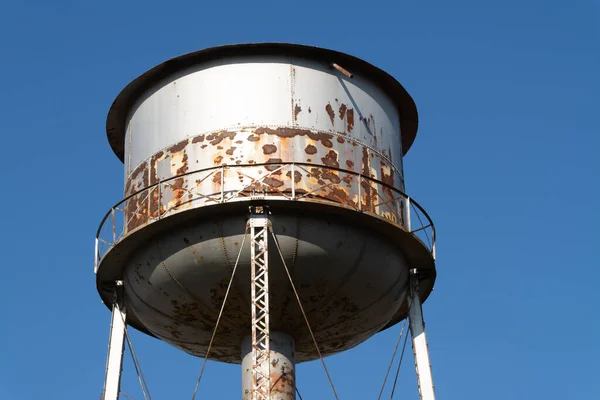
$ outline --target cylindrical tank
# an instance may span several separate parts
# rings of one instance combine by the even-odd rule
[[[109,301],[112,282],[123,279],[128,313],[128,323],[193,355],[204,356],[238,253],[239,267],[210,358],[233,363],[241,362],[241,343],[250,330],[250,263],[248,242],[242,250],[249,204],[267,205],[274,230],[322,352],[332,354],[352,347],[406,316],[405,297],[410,267],[423,270],[424,298],[431,289],[435,275],[432,253],[410,233],[404,184],[402,158],[416,137],[417,115],[414,102],[398,82],[386,73],[357,58],[330,50],[287,44],[254,44],[219,47],[185,55],[161,64],[133,81],[115,100],[107,120],[107,132],[112,148],[125,165],[124,216],[121,238],[98,264],[98,288],[103,298]],[[298,363],[318,357],[278,253],[270,252],[270,329],[289,335],[295,342],[295,359]]]

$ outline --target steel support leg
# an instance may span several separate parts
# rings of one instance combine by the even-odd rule
[[[435,400],[434,386],[433,381],[430,361],[421,304],[419,296],[417,269],[410,270],[410,306],[409,315],[415,364],[420,396],[421,400]]]
[[[122,282],[118,282],[116,295],[112,310],[112,317],[106,371],[103,394],[102,400],[118,400],[120,389],[125,338],[125,325],[126,311],[123,303],[122,288]]]
[[[295,377],[295,364],[294,353],[295,345],[292,337],[282,332],[270,332],[270,362],[268,366],[269,370],[265,371],[270,377],[270,400],[296,400]],[[247,336],[242,342],[242,400],[252,400],[252,384],[254,376],[252,368],[252,340],[251,336]]]
[[[265,208],[258,206],[252,206],[249,220],[251,240],[251,296],[252,336],[252,400],[265,400],[270,399],[270,343],[269,320],[269,291],[268,268],[268,219]]]

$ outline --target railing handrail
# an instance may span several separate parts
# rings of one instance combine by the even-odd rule
[[[263,167],[268,166],[272,167],[293,165],[308,167],[316,167],[329,170],[346,173],[375,183],[394,192],[405,199],[409,199],[410,203],[408,212],[410,213],[410,207],[413,206],[417,208],[429,222],[429,225],[422,225],[418,230],[409,230],[409,234],[431,226],[432,238],[431,249],[429,249],[435,259],[436,232],[433,221],[427,212],[414,199],[395,187],[375,178],[361,174],[361,173],[340,168],[302,162],[286,162],[246,164],[223,165],[211,167],[190,171],[156,182],[128,195],[112,206],[102,219],[98,228],[96,235],[96,240],[100,239],[102,229],[106,221],[117,208],[132,198],[170,181],[187,176],[204,172],[229,169],[235,169],[247,167]],[[296,184],[292,175],[292,186],[294,189]],[[359,181],[359,189],[360,187],[360,179]],[[224,179],[223,174],[221,179]],[[116,245],[116,242],[111,245]],[[98,258],[97,262],[101,261]]]

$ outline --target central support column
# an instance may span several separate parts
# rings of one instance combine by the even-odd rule
[[[250,217],[249,221],[251,241],[251,316],[252,320],[251,347],[252,375],[251,400],[270,400],[270,376],[269,372],[270,356],[269,300],[268,259],[268,245],[269,223],[266,209],[261,206],[251,206],[250,211]]]
[[[266,369],[262,371],[270,377],[270,400],[295,400],[295,346],[293,338],[285,333],[277,332],[271,332],[270,337],[270,364],[261,366]],[[242,400],[252,400],[252,385],[254,373],[252,369],[252,337],[247,335],[242,342]]]

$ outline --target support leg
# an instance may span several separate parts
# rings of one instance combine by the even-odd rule
[[[120,388],[125,337],[125,322],[126,313],[124,305],[122,301],[122,282],[117,283],[117,294],[113,305],[108,354],[104,387],[103,400],[118,400]]]
[[[268,219],[266,209],[260,206],[252,206],[249,220],[251,240],[251,305],[252,327],[252,381],[251,400],[270,400],[270,377],[269,373],[270,359],[269,297],[268,262]]]
[[[415,364],[420,396],[421,400],[435,400],[434,386],[433,382],[425,330],[420,299],[419,297],[418,278],[416,269],[410,270],[410,299],[409,304],[410,306],[409,315]]]
[[[269,369],[262,372],[270,376],[270,400],[296,400],[295,391],[295,347],[293,338],[285,333],[277,332],[270,332],[270,363],[262,366]],[[252,362],[252,340],[251,336],[247,336],[242,343],[242,400],[252,400],[252,383],[253,379]]]

